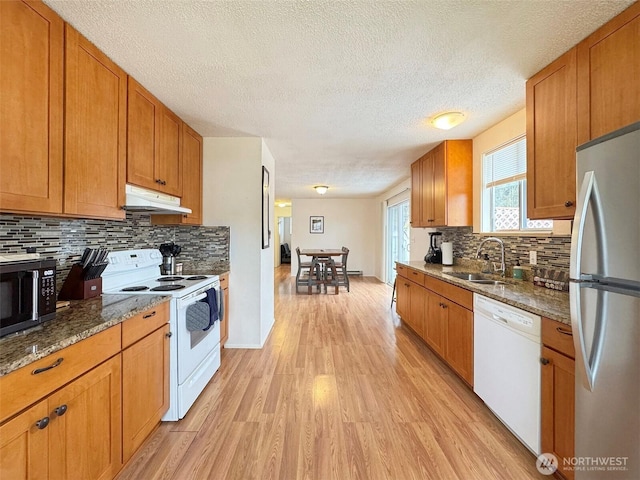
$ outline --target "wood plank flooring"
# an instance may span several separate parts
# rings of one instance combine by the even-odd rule
[[[491,414],[478,397],[411,332],[400,326],[394,309],[390,309],[391,288],[373,278],[352,278],[350,294],[342,287],[339,294],[295,294],[293,279],[289,275],[289,265],[276,268],[276,323],[263,350],[223,350],[220,369],[183,421],[163,423],[147,440],[120,474],[118,480],[163,479],[183,480],[194,479],[319,479],[407,480],[412,479],[546,479],[536,469],[534,456]]]

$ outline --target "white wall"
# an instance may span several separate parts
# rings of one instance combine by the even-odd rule
[[[376,264],[375,275],[380,281],[385,281],[386,275],[386,244],[387,226],[386,222],[387,218],[387,202],[394,197],[405,197],[410,200],[411,177],[410,177],[400,183],[379,195],[376,199],[380,213],[380,222],[377,236],[375,240],[376,254]]]
[[[278,243],[274,242],[276,236],[273,231],[274,219],[275,180],[276,176],[276,171],[274,159],[263,139],[261,147],[261,163],[266,167],[270,174],[269,199],[269,219],[271,231],[271,237],[269,249],[261,249],[261,265],[260,269],[261,275],[260,301],[261,305],[260,338],[260,347],[264,344],[275,321],[274,310],[274,251],[280,248]]]
[[[333,199],[320,198],[316,199],[292,199],[292,241],[291,245],[292,253],[292,275],[296,274],[297,268],[296,247],[304,248],[340,248],[344,246],[349,248],[348,270],[362,270],[365,276],[376,275],[376,269],[380,260],[377,249],[381,219],[379,203],[374,199]],[[324,234],[310,234],[309,229],[309,216],[324,216]]]
[[[271,191],[272,199],[275,173],[271,154],[263,154],[263,143],[261,138],[237,138],[205,138],[203,144],[203,225],[230,225],[230,312],[228,348],[260,348],[269,332],[264,330],[269,323],[268,318],[273,318],[273,246],[266,250],[261,250],[262,214],[262,160],[269,163]],[[263,267],[269,265],[270,281],[263,277]],[[265,259],[270,256],[271,262]]]

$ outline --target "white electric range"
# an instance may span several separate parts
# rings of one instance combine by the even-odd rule
[[[162,421],[176,421],[183,418],[220,366],[220,320],[204,329],[199,328],[194,330],[193,324],[186,321],[189,308],[207,297],[207,290],[215,289],[219,319],[223,317],[223,298],[218,275],[160,275],[160,266],[162,262],[162,255],[159,250],[151,249],[115,251],[108,254],[109,265],[102,274],[103,284],[103,294],[164,295],[170,296],[170,330],[172,334],[170,338],[170,406]]]

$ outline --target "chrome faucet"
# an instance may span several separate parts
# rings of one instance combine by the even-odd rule
[[[500,268],[496,268],[495,263],[494,264],[494,272],[500,272],[502,277],[504,277],[506,268],[505,261],[505,253],[504,244],[502,240],[496,237],[488,237],[483,240],[480,244],[477,250],[476,254],[476,258],[480,258],[480,254],[483,246],[486,242],[491,241],[495,241],[500,245],[501,251],[501,259]]]

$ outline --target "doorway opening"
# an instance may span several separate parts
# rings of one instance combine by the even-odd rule
[[[396,276],[395,265],[396,261],[409,261],[410,237],[410,215],[409,200],[405,200],[387,207],[386,264],[386,283],[393,285]]]

